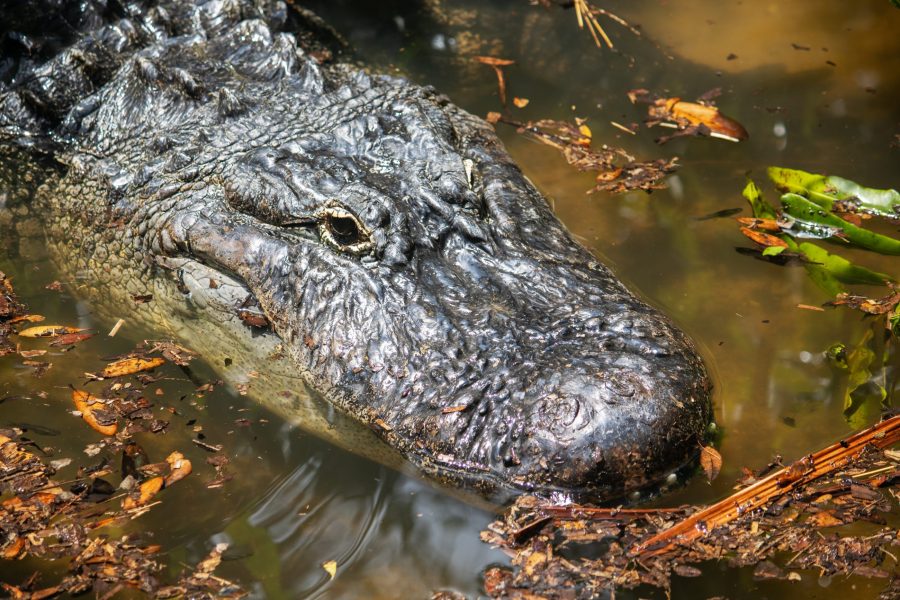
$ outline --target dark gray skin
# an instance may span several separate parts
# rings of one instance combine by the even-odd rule
[[[515,165],[488,124],[453,105],[445,96],[400,78],[368,73],[334,58],[322,41],[325,29],[310,16],[291,13],[279,2],[165,2],[124,15],[83,2],[77,32],[57,48],[40,47],[27,59],[13,52],[0,93],[0,143],[7,153],[27,153],[42,164],[45,180],[32,200],[49,219],[51,243],[82,228],[68,259],[99,273],[127,264],[142,279],[179,279],[178,261],[185,258],[238,283],[264,314],[302,378],[344,412],[367,425],[420,469],[452,485],[471,486],[488,494],[506,490],[558,491],[602,501],[650,484],[694,458],[711,417],[709,381],[695,347],[667,318],[634,296],[563,228],[543,197]],[[13,174],[0,169],[0,184],[11,190]]]

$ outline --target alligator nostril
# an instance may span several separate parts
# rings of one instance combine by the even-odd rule
[[[616,378],[604,380],[604,386],[618,396],[629,398],[635,395],[636,389],[632,383]],[[607,396],[606,401],[612,403],[616,402],[616,398]]]
[[[557,435],[563,435],[581,427],[573,427],[581,411],[581,404],[577,398],[568,395],[561,397],[557,394],[549,394],[540,404],[535,416],[548,430]]]

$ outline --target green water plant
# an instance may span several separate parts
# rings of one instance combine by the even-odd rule
[[[844,178],[779,167],[770,167],[767,175],[782,194],[777,206],[765,201],[761,190],[751,179],[742,191],[752,210],[752,218],[739,218],[742,233],[763,248],[759,254],[766,260],[783,264],[791,260],[801,263],[812,281],[832,298],[825,306],[841,306],[862,312],[870,319],[869,326],[859,340],[851,346],[836,342],[825,352],[839,376],[837,381],[845,418],[855,429],[874,419],[879,411],[891,405],[900,358],[896,345],[900,331],[900,286],[892,275],[869,269],[831,251],[836,245],[851,246],[886,255],[900,255],[900,240],[870,230],[867,224],[885,220],[900,221],[900,194],[896,190],[868,188]],[[889,290],[881,299],[848,293],[847,285],[885,286]],[[828,250],[823,243],[832,244]]]
[[[871,270],[826,249],[816,242],[822,240],[853,246],[888,255],[900,255],[900,240],[870,230],[863,224],[875,216],[892,220],[900,218],[900,194],[895,190],[880,190],[864,187],[849,180],[833,176],[817,175],[791,169],[773,167],[768,170],[768,175],[782,193],[778,209],[764,199],[761,189],[751,179],[742,192],[750,205],[754,220],[741,230],[763,248],[762,255],[776,262],[783,262],[788,258],[795,258],[801,262],[815,284],[829,295],[835,297],[847,291],[845,286],[856,284],[883,286],[895,284],[896,280],[892,275]],[[772,233],[762,237],[757,231],[763,229]]]

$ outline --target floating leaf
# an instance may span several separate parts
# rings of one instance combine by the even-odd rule
[[[166,462],[169,464],[171,471],[165,478],[164,482],[167,487],[184,478],[192,472],[192,465],[190,461],[184,457],[182,453],[174,451],[166,458]]]
[[[325,561],[321,566],[328,574],[331,580],[335,578],[337,567],[337,562],[333,560]]]
[[[118,425],[113,416],[112,421],[106,416],[110,413],[105,403],[85,391],[79,390],[73,390],[72,398],[77,410],[81,413],[83,420],[95,430],[100,433],[107,436],[115,435],[118,429]]]
[[[118,377],[133,374],[139,372],[154,369],[166,363],[165,359],[158,357],[149,358],[135,357],[130,357],[109,364],[100,375],[105,378]]]
[[[708,481],[712,482],[718,476],[722,466],[723,460],[721,454],[714,448],[710,446],[701,446],[700,464],[706,474]]]
[[[811,262],[825,270],[839,281],[848,284],[884,285],[888,282],[894,282],[893,278],[886,274],[877,272],[854,264],[840,256],[831,253],[814,244],[807,242],[797,244],[797,249],[807,257]]]
[[[56,337],[65,334],[78,333],[86,330],[60,325],[45,325],[27,328],[17,333],[19,336],[29,338],[52,337]]]
[[[140,506],[146,505],[164,486],[164,481],[163,477],[159,476],[147,480],[140,485],[136,496],[130,495],[124,498],[122,502],[122,508],[125,510],[130,510]]]
[[[775,210],[769,203],[764,200],[762,193],[758,186],[753,181],[748,179],[747,183],[742,193],[749,203],[754,217],[760,219],[777,220],[777,215]]]
[[[49,344],[52,346],[68,346],[77,344],[94,336],[96,334],[83,332],[81,333],[72,333],[61,335]]]
[[[895,255],[900,255],[900,240],[875,233],[852,224],[836,216],[817,204],[800,195],[793,193],[786,193],[780,198],[785,213],[798,220],[838,229],[841,231],[841,237],[858,246],[884,254]]]
[[[759,231],[751,229],[747,227],[741,227],[741,233],[756,243],[768,247],[780,247],[787,250],[788,244],[778,237]]]
[[[771,166],[768,170],[769,177],[781,191],[794,193],[806,196],[815,203],[829,210],[837,209],[835,202],[845,203],[844,206],[890,218],[900,218],[900,192],[893,189],[876,189],[864,187],[855,182],[836,176],[813,174],[804,171]]]
[[[882,315],[897,309],[900,304],[900,291],[894,291],[894,292],[880,299],[874,299],[863,296],[846,294],[840,294],[830,304],[836,306],[842,305],[859,310],[865,313],[875,315]]]
[[[41,315],[35,314],[26,314],[10,319],[8,323],[13,324],[20,322],[28,322],[35,323],[44,321],[45,317]]]
[[[776,219],[767,218],[745,217],[736,218],[736,221],[745,227],[756,230],[761,230],[776,233],[782,232],[782,228]]]

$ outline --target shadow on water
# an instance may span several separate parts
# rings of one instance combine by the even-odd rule
[[[576,25],[572,11],[545,10],[523,1],[397,0],[375,3],[343,0],[305,2],[339,30],[372,66],[434,85],[476,115],[499,109],[494,74],[469,58],[483,54],[517,60],[507,71],[511,95],[530,99],[526,109],[509,109],[520,119],[586,117],[596,139],[623,146],[641,158],[678,155],[683,165],[663,192],[584,196],[593,183],[589,175],[576,173],[551,149],[532,144],[509,129],[499,129],[512,154],[578,238],[599,255],[635,290],[673,317],[702,346],[716,381],[716,418],[723,431],[723,472],[712,485],[698,477],[657,503],[707,503],[728,494],[742,467],[762,467],[778,452],[790,460],[848,433],[834,376],[821,354],[833,341],[854,342],[865,326],[852,311],[807,312],[794,306],[827,301],[800,269],[779,268],[736,254],[734,247],[747,245],[727,219],[695,220],[699,216],[745,204],[739,194],[747,171],[762,179],[765,167],[775,164],[843,175],[874,186],[896,188],[899,150],[889,145],[900,129],[900,38],[900,13],[887,2],[744,3],[694,0],[677,3],[602,2],[603,6],[642,26],[642,38],[608,23],[618,51],[599,51]],[[160,405],[175,407],[167,437],[140,439],[157,460],[176,447],[202,466],[207,455],[190,443],[198,423],[207,439],[227,446],[233,479],[219,489],[207,489],[210,467],[171,490],[163,503],[134,526],[168,550],[168,564],[195,563],[219,540],[232,542],[220,574],[246,584],[258,597],[425,598],[434,589],[453,588],[476,597],[483,567],[506,558],[477,540],[492,513],[454,498],[430,485],[329,445],[225,386],[197,399],[194,384],[173,369],[161,383]],[[34,423],[29,436],[60,456],[77,456],[93,438],[88,428],[73,426],[66,388],[97,367],[97,357],[123,352],[157,331],[130,326],[115,338],[96,338],[69,355],[50,354],[54,366],[39,380],[13,356],[0,359],[0,399],[0,425]],[[636,87],[692,99],[714,87],[723,87],[720,108],[746,125],[752,137],[742,145],[702,139],[677,140],[661,148],[653,143],[657,129],[628,136],[609,124],[640,122],[644,114],[628,102],[624,92]],[[882,586],[860,578],[819,582],[813,575],[797,585],[753,582],[751,572],[708,565],[702,578],[674,581],[673,597],[789,598],[797,596],[872,598]],[[0,263],[33,313],[105,332],[114,322],[77,298],[77,288],[91,282],[67,282],[62,294],[43,290],[57,276],[38,254]],[[30,560],[0,565],[0,579],[19,581],[46,564]],[[897,274],[895,259],[868,260],[868,267]],[[217,378],[210,366],[194,363],[195,374],[202,382]],[[332,580],[320,565],[336,560],[337,576]]]

